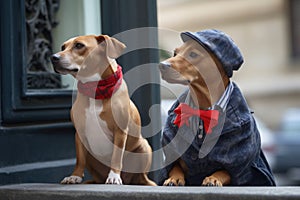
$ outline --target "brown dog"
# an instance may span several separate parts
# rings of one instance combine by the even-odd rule
[[[275,186],[274,177],[261,148],[260,134],[251,110],[238,86],[230,79],[235,71],[239,69],[243,62],[243,57],[238,47],[228,35],[218,30],[209,29],[197,32],[184,32],[180,34],[184,43],[181,47],[177,48],[174,56],[159,64],[162,78],[171,83],[179,83],[189,85],[188,89],[178,97],[169,111],[162,137],[162,144],[165,156],[165,166],[162,170],[160,184],[171,186],[183,185],[194,186],[221,186],[225,185],[238,186]]]
[[[188,40],[181,46],[175,49],[174,56],[165,61],[159,65],[163,79],[170,83],[181,83],[179,84],[189,85],[193,102],[201,109],[206,109],[212,107],[214,102],[218,101],[224,92],[229,82],[229,79],[221,65],[214,55],[208,52],[194,40]],[[185,176],[188,172],[188,168],[183,160],[179,158],[174,165],[168,174],[169,178],[164,181],[163,185],[168,186],[181,186],[185,185]],[[230,182],[230,176],[226,170],[218,170],[203,180],[202,185],[213,186],[217,186],[228,185]]]
[[[84,169],[87,168],[94,179],[92,183],[123,184],[156,185],[153,181],[149,180],[146,173],[150,169],[152,157],[152,150],[146,139],[141,136],[141,123],[139,113],[132,101],[130,100],[126,84],[122,77],[121,67],[116,63],[115,59],[121,55],[125,45],[116,39],[105,35],[88,35],[86,36],[81,36],[70,39],[62,45],[62,51],[52,55],[51,60],[53,64],[55,71],[62,74],[70,74],[78,80],[78,91],[76,99],[71,110],[71,118],[76,130],[75,140],[76,144],[76,165],[72,175],[63,179],[61,183],[66,184],[81,183],[84,175]]]

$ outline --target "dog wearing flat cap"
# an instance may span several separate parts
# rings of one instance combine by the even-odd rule
[[[162,137],[162,145],[164,150],[165,166],[162,170],[160,184],[167,186],[223,186],[227,185],[234,186],[275,186],[274,177],[261,148],[260,134],[254,118],[240,89],[231,79],[233,72],[239,69],[243,62],[243,57],[239,49],[232,39],[222,31],[209,29],[198,32],[184,32],[180,34],[184,43],[174,51],[174,56],[160,63],[159,67],[163,79],[170,83],[187,85],[188,89],[182,94],[178,98],[169,110]]]

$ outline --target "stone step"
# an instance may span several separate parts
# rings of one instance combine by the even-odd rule
[[[81,199],[86,200],[98,200],[102,199],[113,200],[132,200],[139,199],[150,200],[154,199],[165,200],[191,200],[195,199],[204,200],[228,199],[233,200],[259,200],[257,199],[281,200],[300,199],[300,187],[222,187],[218,188],[214,187],[164,187],[138,186],[120,185],[122,186],[114,185],[99,185],[97,184],[91,185],[84,184],[76,185],[44,184],[34,183],[36,184],[21,184],[0,186],[0,200],[77,200]]]

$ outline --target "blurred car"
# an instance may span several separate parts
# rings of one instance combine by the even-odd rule
[[[293,181],[300,181],[300,151],[299,153],[300,147],[300,109],[289,109],[284,113],[281,124],[280,131],[276,135],[276,143],[277,141],[276,148],[275,161],[273,169],[274,172],[277,173],[285,174],[285,177]]]
[[[255,118],[257,125],[258,128],[260,132],[261,138],[261,147],[271,168],[273,168],[275,157],[274,159],[275,153],[275,140],[273,131],[268,128],[260,119],[256,118]],[[171,107],[175,101],[175,99],[165,99],[161,100],[161,114],[162,126],[164,126],[168,115],[168,111]]]
[[[265,125],[261,120],[256,117],[255,118],[257,125],[257,127],[259,130],[261,138],[261,147],[268,162],[271,168],[272,169],[273,169],[275,160],[275,152],[276,148],[275,137],[274,132]]]

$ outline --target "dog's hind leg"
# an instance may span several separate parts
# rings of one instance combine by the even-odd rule
[[[146,173],[142,173],[144,174],[140,174],[140,184],[143,185],[153,186],[157,186],[157,184],[153,181],[149,179]]]

